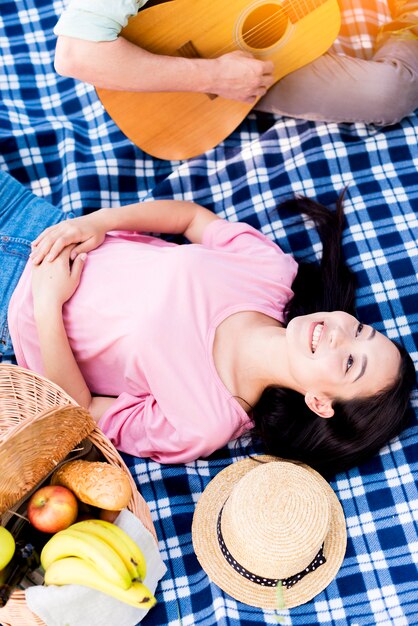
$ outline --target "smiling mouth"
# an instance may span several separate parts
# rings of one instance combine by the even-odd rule
[[[311,349],[312,353],[315,353],[324,327],[324,323],[320,322],[315,325],[312,334],[311,345]]]

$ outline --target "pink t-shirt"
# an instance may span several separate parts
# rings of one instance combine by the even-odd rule
[[[110,232],[100,247],[88,253],[79,287],[71,299],[65,304],[63,312],[65,326],[73,352],[92,394],[115,396],[116,400],[101,418],[99,426],[119,450],[165,463],[187,462],[208,455],[251,427],[247,414],[219,379],[213,360],[213,341],[216,328],[228,315],[245,310],[262,312],[282,322],[284,307],[292,295],[291,286],[297,270],[297,263],[260,232],[246,224],[215,220],[204,231],[202,244],[175,245],[156,238],[136,233]],[[9,309],[9,327],[18,363],[42,374],[42,366],[33,311],[29,262],[12,297]]]

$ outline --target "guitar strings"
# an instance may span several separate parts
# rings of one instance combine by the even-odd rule
[[[266,18],[250,29],[246,33],[246,40],[250,34],[251,44],[254,48],[260,47],[266,35],[271,37],[275,35],[275,27],[278,21],[280,22],[283,18],[289,20],[289,15],[292,11],[298,20],[300,19],[313,10],[325,2],[325,0],[316,0],[316,7],[315,4],[315,0],[304,0],[301,2],[295,2],[290,4],[289,9],[285,10],[281,4],[280,8],[271,16]],[[300,10],[301,15],[297,14]],[[263,27],[267,24],[267,28]]]
[[[288,16],[288,12],[281,7],[273,15],[266,18],[250,29],[245,34],[245,39],[251,38],[252,47],[256,48],[258,44],[262,44],[266,35],[275,36],[275,27],[284,18]],[[296,14],[297,9],[313,10],[323,4],[324,4],[325,0],[317,0],[309,1],[305,0],[303,1],[295,2],[291,7]],[[211,59],[236,49],[234,43],[230,43],[216,51],[206,58]],[[307,13],[305,11],[301,17]]]
[[[266,18],[250,29],[246,33],[246,38],[252,37],[252,41],[253,47],[257,47],[257,44],[263,42],[263,38],[266,34],[275,35],[274,28],[283,18],[288,16],[288,12],[281,7],[276,11],[274,15]],[[298,9],[304,8],[309,9],[309,3],[305,1],[303,2],[298,2],[291,6],[295,12]],[[215,54],[220,55],[218,54],[230,49],[233,50],[233,45],[229,44],[222,49],[217,51]],[[261,36],[258,40],[253,35],[256,33]],[[318,5],[319,6],[323,4],[324,0],[319,0]],[[269,30],[264,27],[268,25]],[[298,17],[303,17],[303,15]]]
[[[279,24],[281,20],[287,16],[286,10],[276,11],[275,16],[271,16],[263,20],[258,24],[254,27],[245,32],[245,39],[248,39],[256,34],[263,37],[266,31],[266,25],[270,29],[272,34],[274,34],[274,27]],[[206,58],[215,58],[220,55],[231,51],[235,50],[235,46],[234,43],[230,43],[225,46],[217,50],[211,55]],[[242,34],[241,35],[241,39],[243,39]]]

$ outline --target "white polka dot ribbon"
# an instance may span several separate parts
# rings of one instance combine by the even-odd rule
[[[287,589],[291,588],[305,576],[309,573],[315,571],[318,567],[327,561],[323,553],[323,544],[314,558],[308,566],[303,570],[292,576],[285,579],[276,579],[261,577],[251,572],[236,561],[228,549],[224,541],[221,528],[221,523],[223,506],[219,513],[217,523],[217,535],[219,546],[224,557],[228,563],[237,573],[251,581],[262,586],[275,587],[280,582]]]

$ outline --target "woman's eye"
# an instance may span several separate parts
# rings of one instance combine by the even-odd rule
[[[350,355],[347,360],[346,373],[349,371],[352,366],[354,362],[352,355]]]
[[[361,333],[364,327],[365,326],[361,323],[359,323],[357,328],[356,335],[357,336]]]

